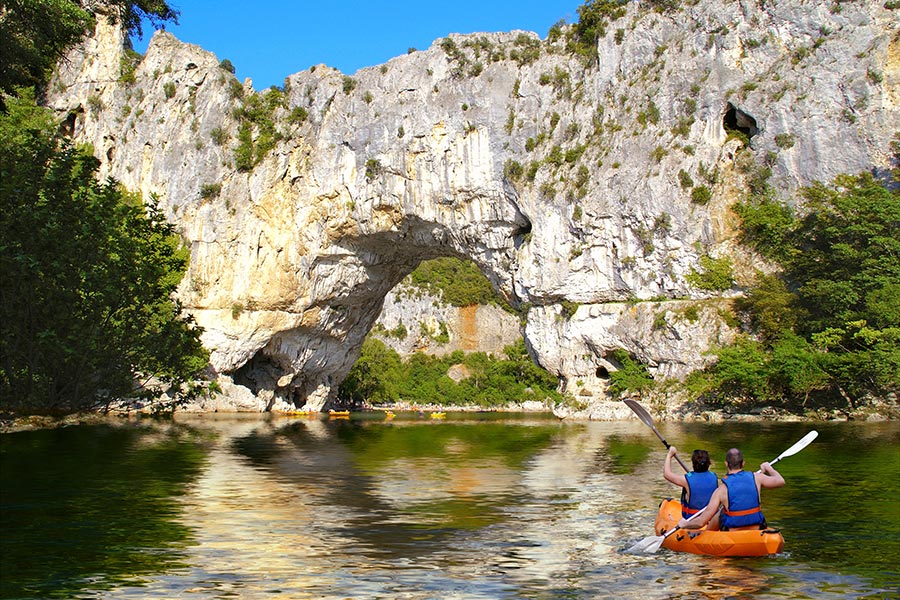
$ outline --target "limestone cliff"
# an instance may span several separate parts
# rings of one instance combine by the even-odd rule
[[[705,0],[663,15],[632,2],[599,42],[599,59],[588,64],[565,50],[565,37],[545,40],[526,32],[457,36],[350,76],[321,65],[288,77],[284,89],[255,94],[250,81],[240,85],[214,55],[159,31],[132,73],[121,32],[106,22],[62,63],[48,98],[77,140],[93,144],[105,175],[156,199],[191,247],[191,267],[180,289],[181,299],[204,328],[214,370],[253,391],[264,407],[289,402],[320,409],[352,365],[390,290],[422,260],[450,254],[473,260],[513,305],[528,308],[525,337],[537,361],[560,377],[561,385],[593,403],[602,400],[611,349],[625,348],[661,376],[680,377],[707,361],[704,351],[734,335],[722,319],[722,305],[739,287],[718,296],[692,287],[687,278],[703,256],[732,256],[739,286],[758,263],[737,245],[728,206],[741,198],[761,165],[771,168],[770,182],[786,200],[798,187],[845,172],[890,168],[888,147],[900,121],[900,18],[880,2]]]
[[[405,358],[416,352],[442,356],[458,350],[465,352],[483,352],[502,357],[504,348],[521,340],[522,336],[519,318],[497,306],[491,305],[452,306],[422,289],[402,283],[386,296],[383,309],[373,328],[374,335]]]

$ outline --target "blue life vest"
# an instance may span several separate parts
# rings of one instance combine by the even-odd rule
[[[692,472],[686,473],[685,478],[687,482],[690,493],[688,498],[687,490],[683,489],[681,501],[683,518],[687,518],[703,509],[709,502],[711,496],[718,487],[718,477],[714,472],[707,471],[703,472]]]
[[[728,492],[728,509],[723,512],[721,522],[722,530],[726,529],[764,524],[765,519],[761,511],[759,494],[753,472],[741,471],[727,476],[723,480]]]

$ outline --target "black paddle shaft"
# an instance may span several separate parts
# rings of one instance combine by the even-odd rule
[[[667,449],[671,446],[662,436],[655,427],[652,427],[653,430],[659,438],[663,443]],[[686,472],[689,472],[689,470],[683,461],[677,455],[673,456]]]
[[[635,401],[627,398],[624,402],[638,417],[641,421],[651,428],[651,429],[663,443],[667,449],[671,446],[670,445],[656,428],[653,422],[652,417],[642,405]],[[675,457],[678,463],[681,465],[685,472],[689,472],[689,470],[680,458],[676,455]]]

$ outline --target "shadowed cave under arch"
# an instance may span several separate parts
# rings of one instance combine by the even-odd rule
[[[346,252],[316,257],[312,269],[320,280],[327,280],[329,271],[347,268],[348,258],[354,265],[352,276],[340,291],[317,299],[314,303],[333,335],[317,337],[315,328],[298,328],[280,333],[231,374],[234,383],[245,387],[258,397],[268,400],[267,411],[280,399],[298,408],[325,410],[335,405],[337,388],[359,356],[364,340],[380,316],[386,296],[424,261],[447,256],[474,263],[490,283],[495,293],[515,308],[519,303],[510,284],[512,274],[495,272],[496,252],[507,253],[511,260],[516,249],[531,229],[531,221],[517,210],[514,223],[492,223],[492,229],[503,231],[503,248],[491,247],[481,239],[459,239],[459,232],[433,222],[408,215],[395,230],[343,238],[335,244]],[[309,402],[310,393],[323,384],[330,390],[326,401],[320,405]],[[297,358],[305,353],[305,363],[298,369]],[[338,362],[329,362],[326,357],[343,356]],[[287,384],[284,380],[286,373],[295,373]]]

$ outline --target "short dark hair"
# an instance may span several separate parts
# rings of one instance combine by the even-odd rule
[[[741,451],[736,448],[732,448],[727,451],[726,456],[726,463],[729,469],[737,469],[742,467],[744,462],[743,456]]]
[[[698,449],[693,451],[691,459],[693,466],[693,471],[698,472],[703,472],[708,471],[710,464],[710,460],[708,452],[705,450]]]

